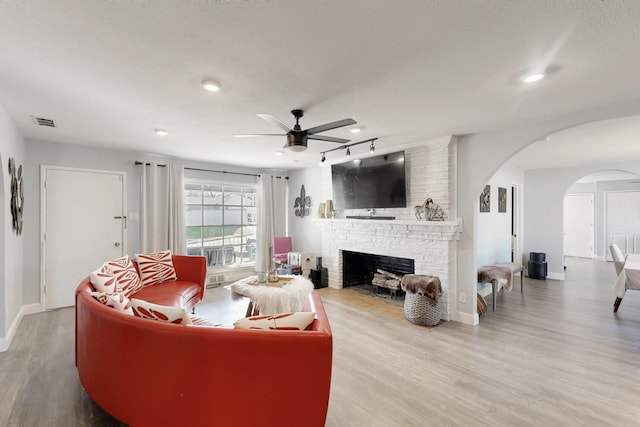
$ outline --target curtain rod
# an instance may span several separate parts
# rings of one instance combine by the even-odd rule
[[[206,172],[210,172],[228,174],[259,177],[262,176],[259,174],[243,173],[237,172],[233,172],[221,170],[215,170],[196,168],[188,167],[184,167],[185,170],[199,171]],[[148,166],[152,163],[146,163],[138,161],[135,161],[135,165],[143,165]],[[290,178],[286,177],[277,176],[274,178],[283,178],[288,180]],[[158,164],[157,166],[161,167],[165,167],[165,164]]]
[[[142,165],[149,166],[152,164],[148,162],[147,163],[138,161],[137,161],[135,161],[135,165]],[[166,164],[157,164],[158,167],[166,167]]]

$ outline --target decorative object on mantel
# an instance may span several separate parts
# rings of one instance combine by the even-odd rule
[[[327,199],[325,203],[325,218],[333,218],[335,213],[334,209],[333,208],[333,202],[331,199]]]
[[[326,218],[325,209],[325,203],[323,202],[319,204],[318,211],[318,217],[321,218]]]
[[[11,198],[10,202],[12,217],[12,226],[17,235],[21,235],[22,231],[23,221],[24,190],[22,176],[22,164],[16,168],[15,158],[9,158],[8,167],[11,180]]]
[[[419,205],[414,207],[415,211],[415,215],[417,219],[422,219],[424,213],[424,219],[431,221],[444,221],[448,217],[440,206],[435,204],[431,198],[427,198],[423,205]]]
[[[486,185],[483,190],[480,196],[479,204],[480,206],[480,212],[490,212],[490,195],[491,189],[490,185]]]
[[[301,186],[300,196],[296,197],[294,205],[295,211],[295,216],[302,218],[309,214],[309,208],[311,205],[311,201],[309,196],[306,196],[304,185]]]
[[[502,213],[506,213],[507,211],[507,192],[506,188],[503,188],[499,187],[498,190],[499,190],[498,197],[498,212]]]

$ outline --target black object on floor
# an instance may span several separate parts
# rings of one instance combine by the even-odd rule
[[[530,252],[528,264],[528,274],[530,278],[536,279],[545,280],[547,275],[547,269],[546,254],[538,252]]]

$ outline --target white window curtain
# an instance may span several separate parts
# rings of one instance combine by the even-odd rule
[[[285,178],[281,178],[266,174],[262,174],[258,179],[258,195],[257,200],[258,204],[257,227],[257,248],[255,268],[257,272],[266,272],[272,268],[272,242],[274,237],[279,237],[286,236],[286,207],[287,185]]]
[[[169,249],[174,254],[186,254],[185,222],[184,215],[184,168],[179,165],[169,165],[160,168],[155,162],[147,165],[142,165],[141,188],[141,250],[145,253],[154,252]]]

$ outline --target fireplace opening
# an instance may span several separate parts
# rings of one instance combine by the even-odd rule
[[[348,251],[342,250],[342,257],[343,258],[342,269],[343,287],[357,286],[362,285],[371,285],[375,274],[378,269],[400,276],[415,273],[415,261],[412,259],[379,255],[357,252]]]

